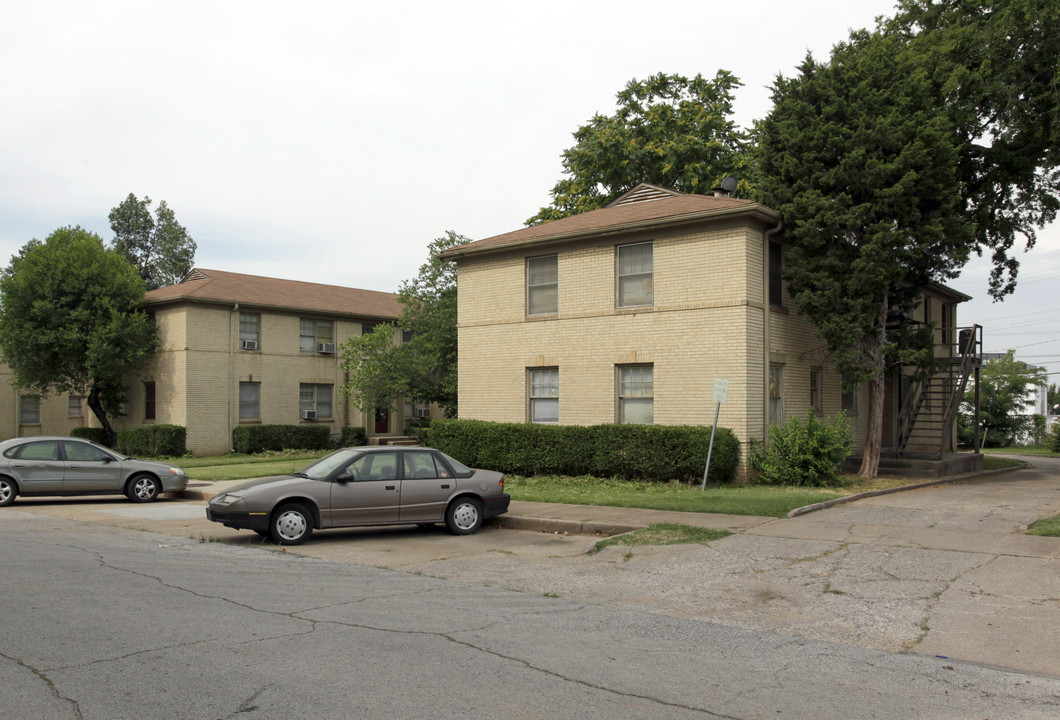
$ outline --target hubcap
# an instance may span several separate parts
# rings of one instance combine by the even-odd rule
[[[0,502],[7,501],[11,496],[13,491],[9,483],[5,482],[0,482]]]
[[[155,489],[154,481],[144,478],[137,481],[134,486],[134,493],[141,499],[149,499],[154,495]]]
[[[461,530],[467,530],[474,527],[478,518],[478,512],[476,506],[471,503],[463,503],[456,508],[454,515],[454,522]]]
[[[305,518],[301,513],[293,511],[288,511],[281,514],[276,523],[276,529],[281,538],[287,540],[295,540],[301,537],[305,532],[308,525]]]

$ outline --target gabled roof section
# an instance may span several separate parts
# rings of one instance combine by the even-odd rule
[[[613,235],[641,230],[651,230],[729,217],[744,217],[769,224],[776,224],[781,217],[775,210],[749,200],[702,195],[691,195],[648,184],[643,182],[605,208],[586,212],[450,248],[439,254],[442,259],[455,260],[468,255],[504,250],[529,245],[546,245],[565,241]]]
[[[150,291],[145,296],[146,307],[185,302],[219,304],[239,304],[245,307],[301,312],[311,312],[384,319],[399,318],[402,307],[395,294],[330,285],[272,278],[214,270],[195,268],[179,283]]]

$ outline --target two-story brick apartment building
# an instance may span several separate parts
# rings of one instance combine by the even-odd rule
[[[346,380],[336,351],[347,338],[364,333],[377,323],[396,320],[402,311],[395,294],[196,268],[180,283],[147,292],[144,306],[154,316],[160,343],[141,372],[129,381],[124,417],[114,419],[115,429],[165,423],[186,426],[188,450],[200,455],[230,451],[233,428],[246,423],[281,424],[312,423],[328,425],[336,435],[347,425],[365,427],[371,437],[401,433],[405,409],[382,409],[366,418],[340,390]],[[82,399],[65,395],[39,399],[9,390],[0,396],[0,436],[68,434],[72,428],[96,423]]]
[[[811,408],[826,417],[845,409],[860,444],[865,436],[865,391],[846,393],[811,325],[795,312],[781,281],[782,253],[779,213],[755,202],[721,196],[687,195],[644,183],[604,208],[451,248],[440,255],[458,265],[460,417],[504,422],[712,424],[715,409],[712,394],[716,378],[729,380],[727,399],[722,405],[718,424],[732,429],[743,444],[765,435],[768,424],[803,415]],[[940,285],[926,289],[918,321],[935,325],[941,355],[952,354],[956,304],[969,298]],[[890,408],[897,410],[908,383],[896,374],[889,394]],[[897,412],[888,412],[884,442],[892,445],[899,431]]]

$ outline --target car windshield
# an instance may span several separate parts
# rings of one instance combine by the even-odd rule
[[[316,480],[326,479],[339,468],[348,464],[359,455],[359,451],[348,449],[343,449],[334,452],[310,464],[294,474]]]

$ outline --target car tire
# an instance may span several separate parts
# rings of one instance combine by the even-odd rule
[[[151,475],[141,474],[133,477],[129,482],[127,486],[127,495],[131,501],[139,503],[151,502],[157,499],[161,491],[161,484],[159,480]]]
[[[313,531],[313,521],[312,516],[308,509],[300,504],[288,504],[280,507],[274,511],[270,519],[269,530],[269,536],[274,542],[284,545],[299,545],[305,542],[311,535]]]
[[[6,477],[0,477],[0,507],[11,505],[17,495],[17,485],[10,479]]]
[[[462,497],[456,499],[447,507],[445,517],[446,526],[451,533],[458,535],[466,535],[474,533],[481,527],[483,520],[482,506],[480,501],[472,497]]]

